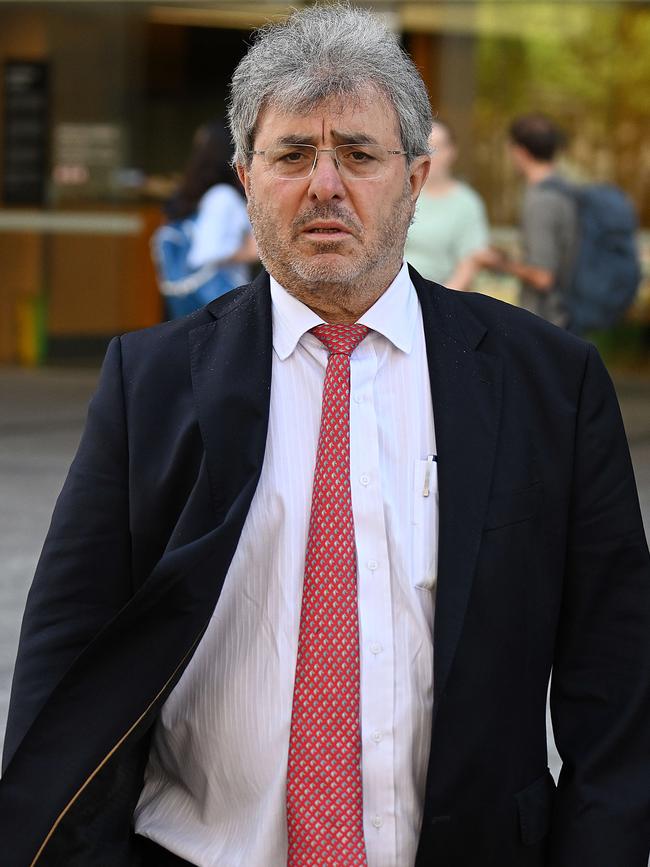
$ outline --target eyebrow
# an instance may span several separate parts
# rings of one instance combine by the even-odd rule
[[[332,136],[342,143],[357,144],[379,144],[378,140],[374,137],[366,133],[360,132],[354,132],[348,133],[337,130],[332,130]]]
[[[282,145],[317,144],[317,136],[303,134],[297,133],[299,134],[289,134],[282,136],[277,140],[277,144]]]
[[[379,144],[376,138],[368,134],[360,132],[352,132],[348,133],[337,130],[332,130],[332,134],[333,138],[343,144]],[[288,134],[280,137],[277,141],[278,145],[318,144],[318,136],[298,133],[299,134]]]

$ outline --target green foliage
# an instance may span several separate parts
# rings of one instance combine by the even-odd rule
[[[506,183],[508,192],[493,216],[501,220],[513,221],[516,213],[515,181],[502,169],[502,143],[510,120],[518,114],[540,110],[554,117],[569,133],[571,142],[569,156],[587,175],[620,183],[634,198],[646,225],[650,220],[650,172],[642,167],[647,164],[650,118],[647,108],[650,89],[650,9],[648,4],[608,3],[499,2],[478,0],[477,90],[474,120],[474,135],[487,145],[478,154],[475,175],[489,175],[483,187],[490,200],[494,202],[496,185]]]

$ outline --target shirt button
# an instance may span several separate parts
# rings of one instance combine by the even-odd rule
[[[382,645],[379,643],[375,642],[370,645],[370,650],[372,654],[376,655],[382,652]]]
[[[354,394],[354,399],[355,403],[360,404],[363,402],[364,398],[362,393],[358,393]]]
[[[372,825],[376,828],[381,828],[381,827],[383,823],[381,816],[377,815],[375,815],[372,820]]]
[[[370,482],[370,477],[366,474],[365,473],[360,476],[360,483],[364,486],[368,486]]]
[[[379,731],[375,731],[371,736],[373,742],[378,743],[382,740],[383,734]]]
[[[373,559],[369,559],[367,563],[367,568],[371,571],[373,572],[377,570],[379,565],[377,560]]]

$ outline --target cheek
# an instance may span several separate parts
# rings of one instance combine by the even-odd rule
[[[288,187],[279,186],[277,183],[271,184],[265,189],[260,191],[260,197],[259,201],[263,202],[263,210],[274,223],[280,227],[290,225],[297,215],[300,206],[301,198],[299,190]]]
[[[406,197],[410,197],[410,187],[407,181],[405,186],[402,178],[398,181],[394,180],[389,183],[382,183],[373,189],[364,190],[362,196],[358,197],[355,203],[357,213],[367,230],[373,230],[384,224],[386,219],[397,213]]]
[[[380,181],[376,186],[370,186],[370,182],[366,182],[360,189],[351,191],[350,198],[354,211],[366,229],[370,230],[380,222],[384,214],[394,206],[395,194],[391,187]]]

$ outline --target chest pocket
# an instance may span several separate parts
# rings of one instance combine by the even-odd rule
[[[413,461],[411,497],[411,580],[416,588],[432,591],[435,587],[437,574],[438,538],[438,483],[437,464],[434,459]]]

